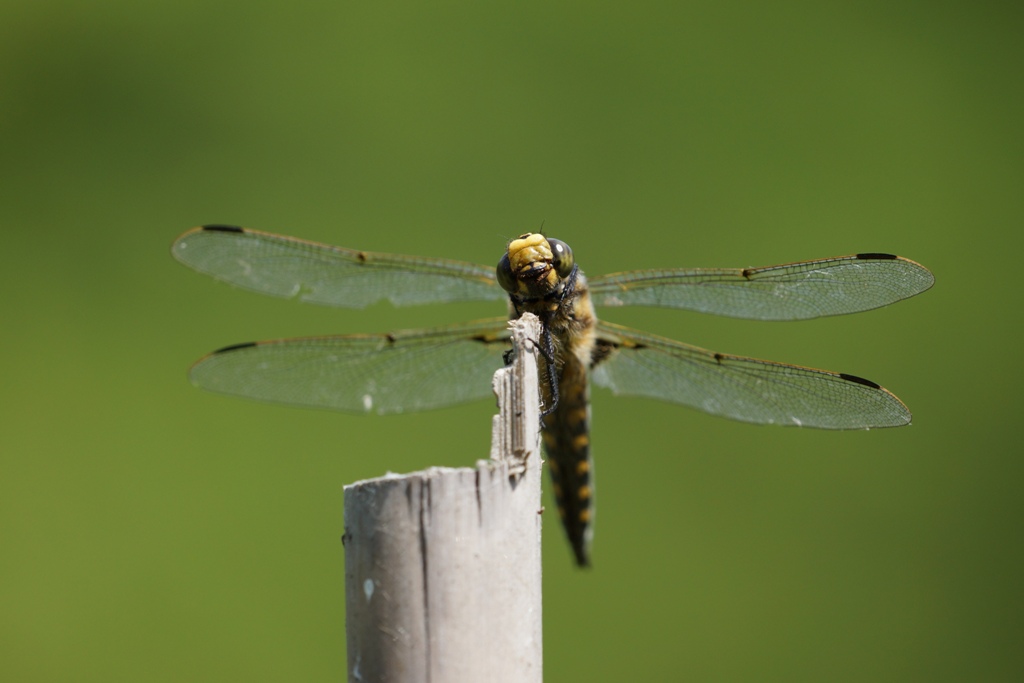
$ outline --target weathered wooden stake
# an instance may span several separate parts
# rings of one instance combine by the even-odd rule
[[[542,678],[541,601],[539,404],[536,342],[540,337],[539,321],[532,315],[511,323],[515,353],[513,366],[497,371],[493,382],[501,413],[493,418],[491,460],[478,462],[475,469],[434,468],[402,476],[390,475],[345,486],[346,619],[349,681],[459,683],[540,682]]]

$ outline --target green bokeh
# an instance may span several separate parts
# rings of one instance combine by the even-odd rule
[[[613,311],[609,319],[719,350],[846,371],[882,382],[915,410],[915,425],[900,430],[834,433],[740,425],[672,406],[595,393],[593,411],[599,506],[593,571],[575,571],[554,515],[545,516],[545,669],[548,680],[994,681],[1024,679],[1024,524],[1020,413],[1022,295],[1015,279],[1024,210],[1024,101],[1020,10],[1012,4],[931,3],[493,3],[20,2],[0,7],[0,282],[3,286],[0,402],[0,681],[328,681],[345,675],[341,486],[362,478],[434,465],[469,465],[487,453],[492,405],[485,403],[428,414],[372,419],[275,407],[203,394],[184,380],[188,363],[212,348],[250,339],[412,327],[496,314],[484,305],[335,312],[235,291],[179,267],[167,252],[174,235],[199,223],[228,222],[359,248],[495,263],[507,238],[540,227],[570,243],[589,273],[662,266],[751,266],[861,251],[894,251],[930,266],[938,285],[916,300],[857,316],[788,324],[742,322],[669,311]]]

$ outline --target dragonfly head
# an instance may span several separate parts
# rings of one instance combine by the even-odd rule
[[[506,253],[499,262],[496,273],[499,284],[509,293],[524,298],[540,298],[557,289],[562,282],[571,275],[576,266],[572,251],[564,242],[538,234],[527,233],[510,242]]]

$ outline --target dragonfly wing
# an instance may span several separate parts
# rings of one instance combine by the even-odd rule
[[[172,253],[179,261],[200,272],[237,286],[269,295],[346,308],[362,308],[379,301],[390,300],[395,306],[475,300],[501,300],[507,297],[496,283],[494,269],[452,260],[360,251],[230,226],[205,226],[186,232],[173,243]]]
[[[932,286],[935,278],[926,268],[910,260],[887,254],[858,254],[847,256],[758,268],[736,269],[684,269],[637,271],[610,275],[589,280],[591,294],[597,304],[605,306],[640,305],[686,309],[725,316],[763,320],[798,320],[870,310],[919,294]]]
[[[829,429],[859,429],[905,425],[911,421],[911,413],[897,397],[874,383],[854,376],[744,357],[720,354],[601,321],[598,325],[599,351],[598,362],[593,371],[594,383],[620,394],[650,397],[693,407],[715,415],[752,423],[791,425]]]
[[[508,347],[507,319],[493,319],[432,329],[404,331],[388,334],[315,337],[258,342],[227,347],[206,356],[193,366],[189,375],[194,384],[211,391],[296,406],[334,409],[354,413],[392,413],[422,411],[492,396],[491,375],[503,365],[502,355]]]

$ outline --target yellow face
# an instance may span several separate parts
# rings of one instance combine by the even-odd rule
[[[574,261],[571,249],[563,241],[547,238],[543,235],[527,233],[510,242],[506,254],[501,260],[497,269],[497,278],[502,287],[511,294],[528,299],[542,297],[555,290],[562,281],[572,273],[574,266]]]

